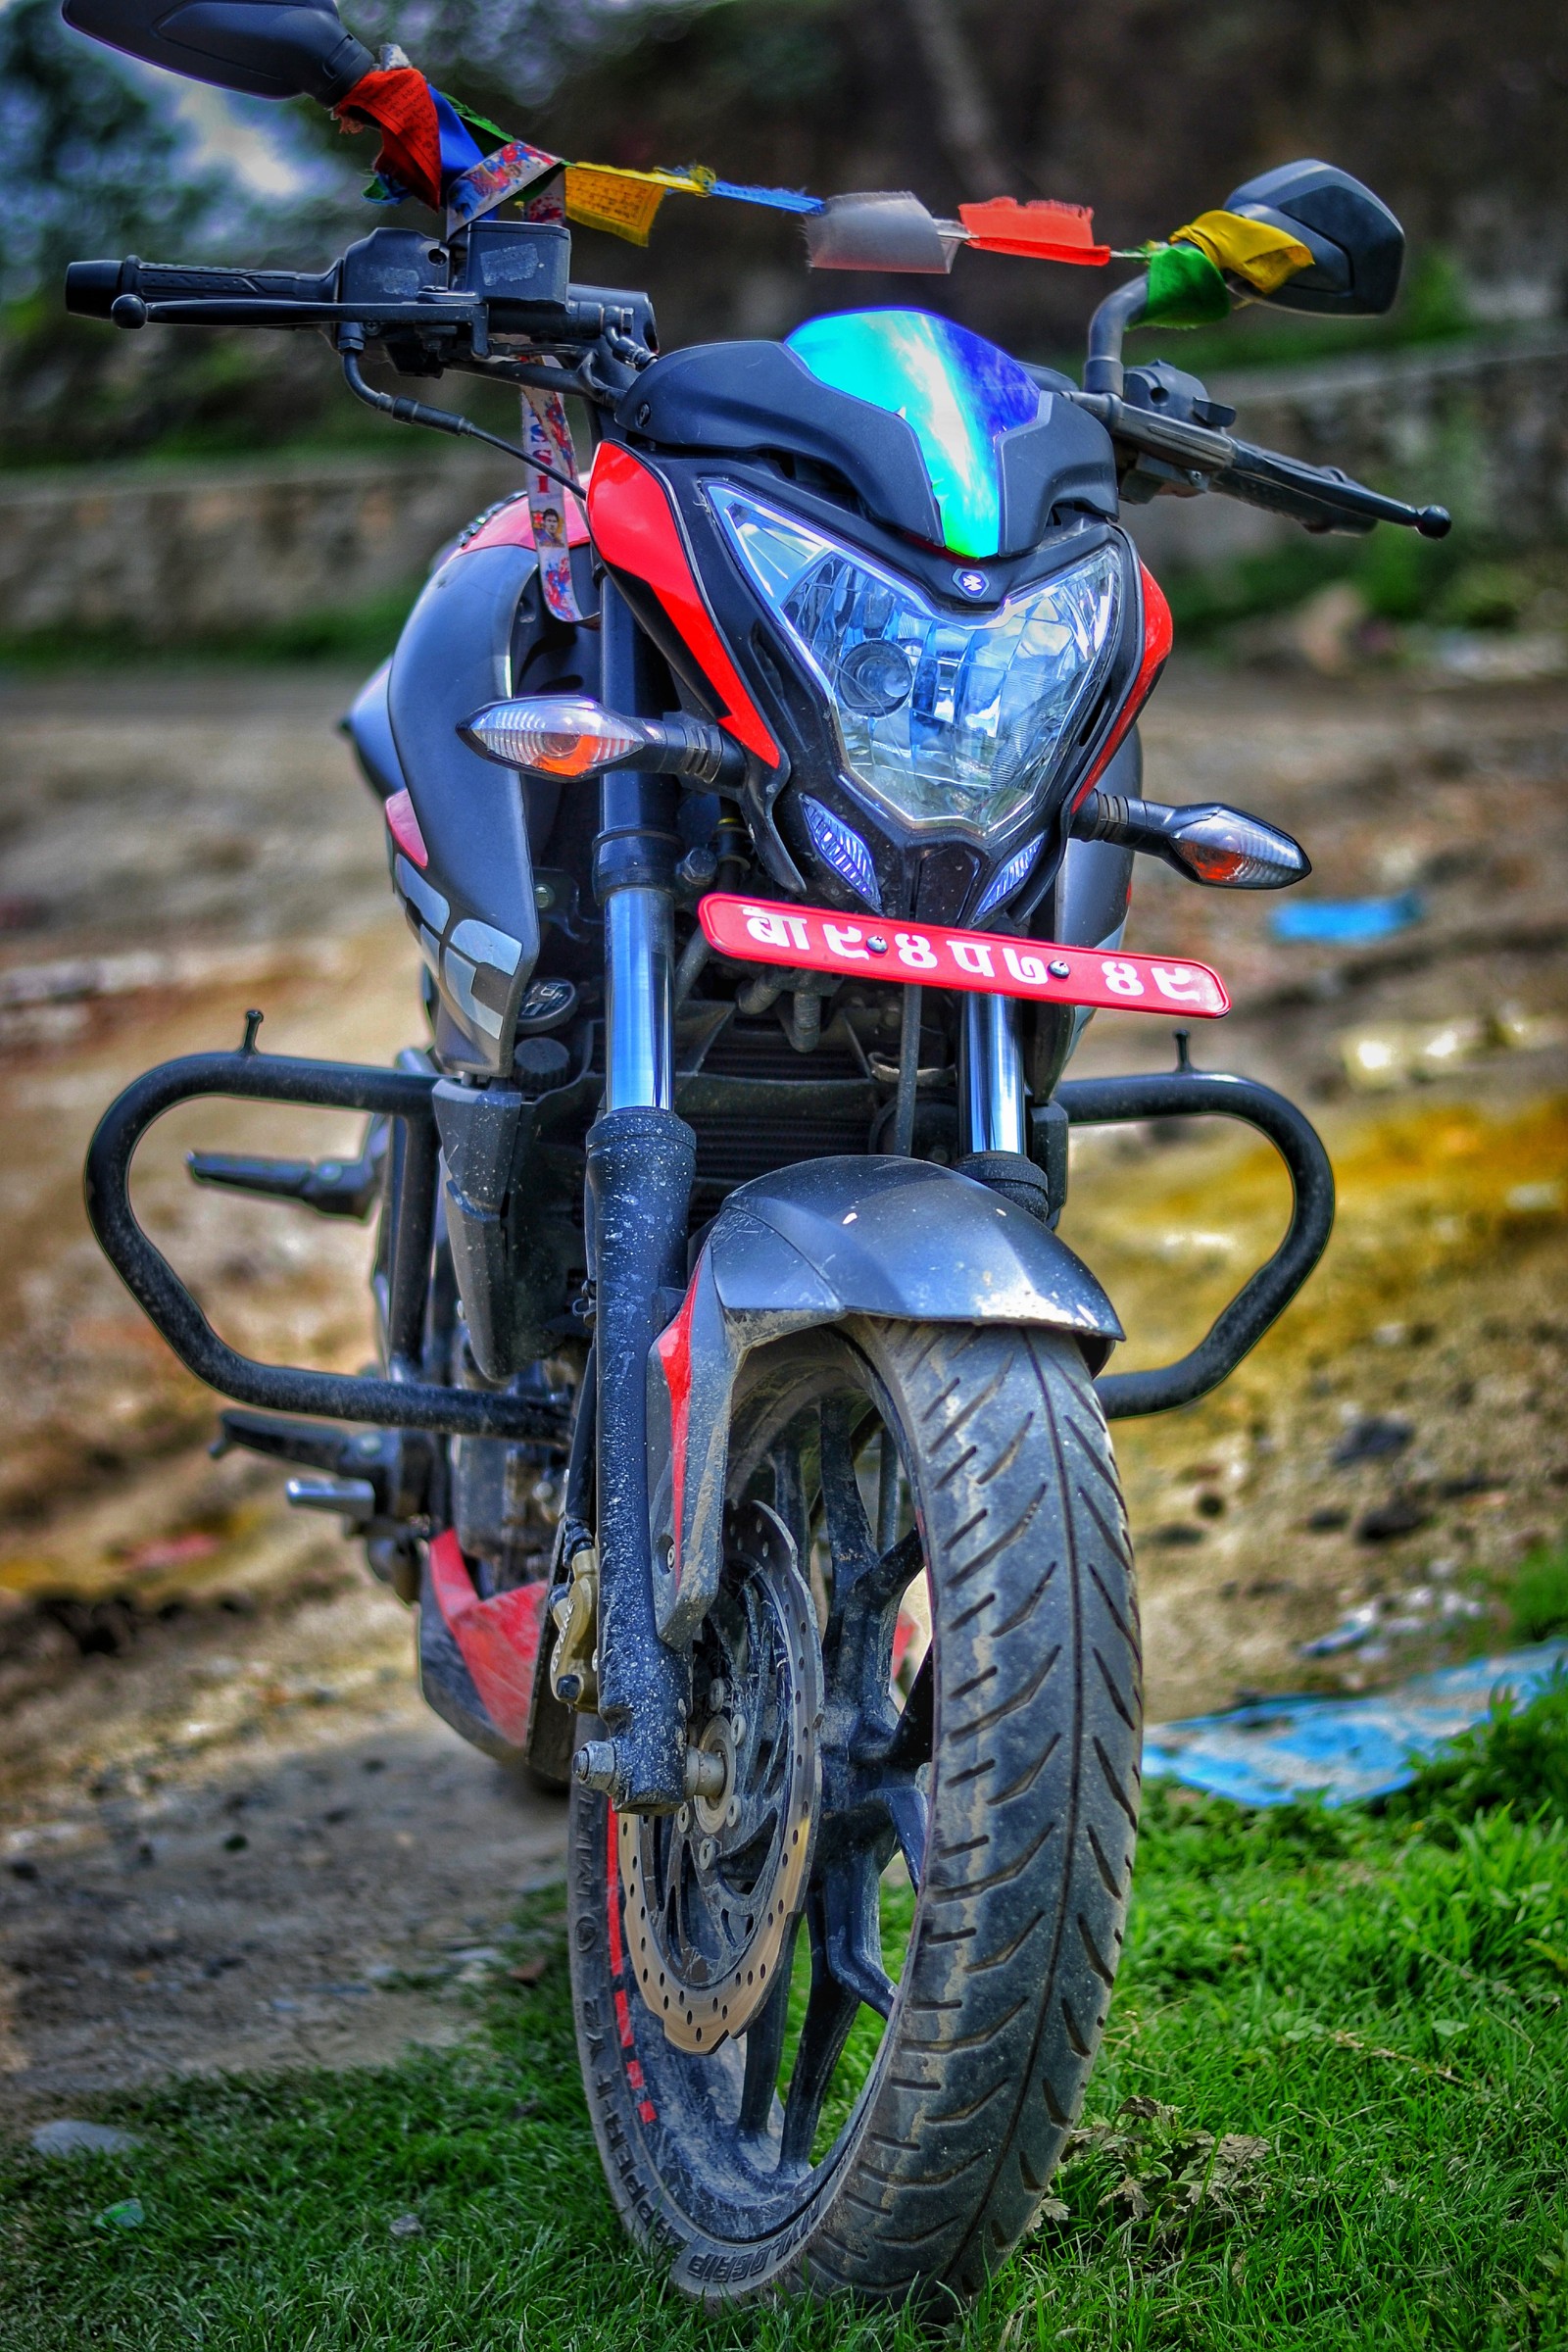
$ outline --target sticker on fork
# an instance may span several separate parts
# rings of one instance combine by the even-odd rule
[[[712,893],[702,899],[697,911],[708,942],[718,954],[742,960],[946,989],[1094,1007],[1216,1018],[1230,1010],[1230,1001],[1220,977],[1206,965],[1186,959],[1146,956],[866,916],[854,916],[810,906]]]

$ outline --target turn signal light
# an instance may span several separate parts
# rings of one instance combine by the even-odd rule
[[[562,698],[538,698],[498,703],[479,711],[459,731],[474,749],[501,763],[560,777],[580,777],[614,766],[646,748],[639,722],[610,713],[591,701]]]
[[[739,783],[745,775],[745,753],[712,722],[679,712],[659,720],[610,712],[587,697],[538,697],[498,702],[479,710],[457,730],[472,749],[501,764],[562,778],[581,778],[624,766],[685,776],[703,784]]]
[[[1206,886],[1245,889],[1279,889],[1299,881],[1312,870],[1304,853],[1292,836],[1245,812],[1217,804],[1169,807],[1099,792],[1090,794],[1074,815],[1071,828],[1074,839],[1105,841],[1159,857],[1177,871]]]

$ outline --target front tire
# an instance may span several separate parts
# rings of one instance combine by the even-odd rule
[[[745,1367],[731,1434],[731,1501],[765,1500],[794,1535],[823,1620],[822,1807],[794,1976],[738,2039],[706,2056],[673,2047],[644,2000],[627,1952],[615,1827],[602,1798],[574,1791],[570,1863],[572,1988],[587,2098],[612,2193],[632,2233],[668,2256],[674,2284],[712,2302],[787,2288],[875,2300],[972,2295],[1031,2224],[1085,2092],[1120,1954],[1137,1819],[1141,1733],[1140,1659],[1130,1550],[1108,1435],[1077,1344],[1049,1332],[859,1321],[761,1349]],[[900,1732],[846,1696],[849,1654],[871,1656],[888,1707],[893,1632],[904,1589],[924,1570],[930,1602],[931,1645]],[[881,1816],[848,1756],[914,1754],[924,1805],[911,1815],[907,1774]],[[886,1623],[849,1635],[849,1604],[860,1587],[875,1592]],[[870,1925],[846,1963],[843,1932],[846,1884]],[[908,1937],[896,1981],[879,1967],[902,1901]]]

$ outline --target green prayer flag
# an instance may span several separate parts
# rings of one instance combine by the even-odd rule
[[[1156,248],[1149,256],[1149,290],[1141,324],[1173,327],[1194,327],[1225,320],[1231,310],[1231,297],[1220,270],[1196,245],[1178,244]]]

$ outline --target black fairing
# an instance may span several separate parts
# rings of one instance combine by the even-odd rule
[[[447,1066],[496,1073],[509,1070],[518,1004],[538,956],[539,930],[523,801],[517,776],[471,752],[456,731],[478,708],[511,692],[513,629],[518,604],[536,570],[533,551],[519,546],[494,546],[454,555],[432,575],[406,625],[391,664],[387,699],[391,736],[430,858],[422,873],[394,849],[394,883],[441,995],[438,1048]]]
[[[352,744],[366,780],[383,802],[405,788],[406,781],[392,731],[389,705],[389,687],[392,664],[390,658],[368,680],[341,723]]]
[[[796,479],[854,495],[866,516],[929,546],[940,548],[941,522],[916,435],[903,417],[821,383],[786,346],[768,341],[695,346],[659,359],[623,397],[616,418],[630,440],[661,449],[776,459]],[[1102,426],[1061,397],[1069,379],[1035,370],[1041,389],[1040,418],[1005,435],[1000,447],[1003,482],[1001,554],[1022,557],[1050,530],[1080,514],[1115,520],[1119,505],[1111,443]]]
[[[959,923],[972,915],[992,871],[1024,841],[1043,831],[1043,850],[1014,897],[1029,906],[1048,888],[1061,851],[1061,809],[1103,740],[1136,676],[1141,645],[1141,587],[1137,560],[1124,533],[1099,518],[1080,514],[1042,534],[1039,543],[1008,559],[962,568],[986,574],[987,594],[960,599],[954,591],[955,560],[950,553],[914,543],[772,465],[662,453],[656,467],[672,494],[710,612],[763,717],[786,755],[780,770],[755,769],[746,803],[760,853],[781,888],[815,900],[863,914],[865,906],[823,863],[809,845],[799,791],[808,792],[858,833],[873,855],[884,915]],[[705,485],[721,477],[798,514],[917,583],[931,599],[970,617],[995,608],[1017,587],[1043,578],[1108,542],[1118,547],[1122,564],[1122,621],[1102,682],[1058,768],[1045,807],[1026,810],[980,847],[897,827],[889,815],[859,798],[840,776],[836,731],[818,680],[808,673],[745,578],[712,513]],[[658,598],[634,576],[616,571],[616,578],[645,630],[661,648],[697,708],[718,715],[701,671]],[[858,415],[876,415],[864,403],[850,403]],[[995,928],[1000,906],[985,918]]]
[[[64,19],[79,31],[165,70],[227,89],[272,99],[308,95],[328,106],[336,103],[376,65],[374,58],[344,26],[331,0],[65,0]]]

